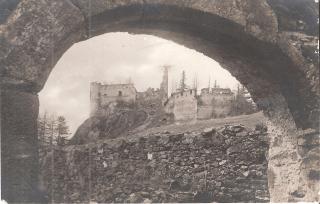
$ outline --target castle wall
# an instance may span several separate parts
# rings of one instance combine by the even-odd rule
[[[101,98],[101,105],[102,107],[110,104],[111,102],[122,101],[129,103],[133,103],[136,101],[136,97],[137,93],[136,90],[132,84],[112,84],[110,85],[105,85],[101,86],[100,90]]]
[[[213,105],[213,116],[216,117],[226,117],[231,111],[232,106],[232,102],[234,95],[232,94],[214,94]]]
[[[196,94],[194,90],[184,91],[181,95],[181,92],[175,93],[172,95],[166,103],[164,109],[166,113],[173,113],[175,117],[175,120],[182,121],[187,120],[200,119],[208,119],[218,117],[224,117],[228,115],[231,110],[233,97],[234,97],[232,92],[228,93],[211,93],[202,91],[202,92],[198,99],[196,98]]]
[[[181,93],[177,93],[173,95],[174,99],[174,104],[173,111],[175,118],[175,120],[180,121],[188,120],[192,120],[196,119],[197,115],[197,100],[195,96],[196,94],[194,90],[189,90]]]
[[[212,105],[212,102],[214,98],[214,95],[210,94],[201,94],[199,98],[201,102],[201,105],[208,105],[206,106]]]
[[[210,119],[213,118],[213,114],[214,108],[212,105],[204,105],[206,106],[202,105],[198,105],[197,114],[197,119],[202,120],[206,119]]]
[[[221,94],[218,88],[213,90],[217,92],[212,93],[206,92],[206,90],[202,91],[200,96],[199,97],[199,102],[197,116],[198,119],[208,119],[218,117],[224,117],[228,115],[230,113],[232,105],[232,101],[234,96],[232,92],[227,93],[222,92]],[[227,91],[225,89],[221,89],[223,91]]]
[[[116,84],[104,85],[100,83],[93,82],[90,86],[90,104],[91,108],[90,115],[93,116],[102,115],[106,115],[108,111],[107,110],[103,110],[103,107],[109,107],[111,103],[122,101],[128,103],[135,103],[136,101],[137,96],[137,92],[133,84]]]

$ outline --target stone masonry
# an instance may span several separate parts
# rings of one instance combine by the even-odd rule
[[[92,82],[90,85],[90,104],[91,108],[90,113],[91,116],[96,116],[103,112],[104,112],[104,110],[112,104],[121,101],[128,103],[132,103],[132,104],[136,102],[137,94],[136,88],[135,88],[133,84],[129,83],[130,84],[103,84],[96,82]]]
[[[101,203],[122,202],[225,202],[269,202],[267,179],[267,163],[266,156],[268,152],[267,134],[265,129],[249,130],[240,125],[212,129],[208,128],[200,132],[190,132],[172,135],[170,131],[142,137],[110,140],[92,146],[72,146],[54,151],[54,169],[52,172],[52,163],[50,153],[42,167],[42,171],[50,201],[67,203],[92,201]]]

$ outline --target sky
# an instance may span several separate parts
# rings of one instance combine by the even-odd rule
[[[220,87],[236,89],[238,82],[231,74],[212,59],[196,51],[170,41],[150,35],[134,35],[126,33],[107,33],[75,44],[65,52],[56,65],[50,75],[43,89],[39,94],[40,102],[40,114],[47,112],[56,116],[61,115],[66,116],[71,133],[74,133],[80,124],[89,117],[90,106],[89,101],[89,94],[90,82],[95,81],[109,83],[125,83],[130,78],[138,91],[143,91],[150,87],[159,88],[162,78],[162,67],[165,65],[170,65],[169,76],[169,93],[174,82],[179,82],[183,69],[186,73],[187,84],[192,86],[195,74],[199,82],[198,87],[201,88],[208,87],[209,81],[212,87],[215,80]]]

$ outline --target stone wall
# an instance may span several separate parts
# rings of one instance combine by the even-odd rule
[[[136,90],[133,84],[111,84],[109,85],[101,86],[100,90],[101,96],[101,106],[109,104],[110,102],[114,102],[117,100],[121,100],[127,102],[135,102],[136,98]]]
[[[214,106],[213,115],[215,117],[225,117],[230,114],[232,106],[232,101],[234,97],[234,95],[232,94],[216,94],[214,95],[213,106]]]
[[[110,103],[121,101],[128,103],[134,103],[136,100],[137,96],[137,92],[133,84],[109,84],[105,85],[98,83],[93,82],[95,83],[91,83],[90,92],[91,113],[91,115],[99,114],[99,109],[102,107],[106,107],[110,105]]]
[[[201,95],[196,95],[195,90],[187,90],[182,93],[178,92],[174,93],[164,104],[164,110],[166,113],[170,113],[174,114],[176,121],[185,121],[198,119],[202,120],[203,119],[207,119],[230,116],[232,105],[232,101],[235,95],[231,92],[226,94],[224,93],[212,93],[204,92],[207,90],[202,90]]]
[[[174,96],[174,102],[173,113],[176,121],[181,121],[192,120],[196,119],[197,109],[197,101],[194,95],[194,93],[189,93],[189,91],[186,91],[181,94],[179,93]]]
[[[269,200],[266,174],[267,168],[266,156],[268,147],[264,130],[250,131],[241,126],[227,126],[217,129],[206,129],[200,132],[193,132],[172,135],[168,132],[159,133],[145,137],[109,140],[107,142],[92,146],[70,146],[62,150],[54,150],[54,167],[52,172],[50,154],[42,166],[42,171],[45,185],[48,189],[49,198],[55,202],[64,202],[68,203],[93,201],[102,203],[121,202],[257,202],[265,202]],[[54,177],[51,176],[54,171]]]
[[[234,97],[234,94],[230,91],[231,92],[226,94],[224,93],[207,93],[203,91],[199,97],[197,116],[198,119],[207,119],[220,117],[224,117],[230,115],[231,110],[232,106],[232,101]]]
[[[213,105],[198,105],[197,115],[197,119],[201,120],[208,119],[212,118],[213,116],[213,107],[214,109]]]
[[[177,92],[172,94],[170,98],[164,103],[164,111],[169,114],[173,114],[174,116],[174,120],[177,121],[188,121],[195,120],[197,117],[197,103],[196,92],[197,91],[189,89],[191,90],[186,90],[182,92]]]

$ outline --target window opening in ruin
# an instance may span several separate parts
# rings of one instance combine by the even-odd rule
[[[118,94],[118,96],[122,96],[122,91],[119,91]]]

